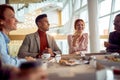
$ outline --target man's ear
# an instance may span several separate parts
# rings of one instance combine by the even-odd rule
[[[40,26],[43,24],[41,22],[37,22],[37,25]]]

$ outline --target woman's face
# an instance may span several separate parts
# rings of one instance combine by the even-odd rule
[[[3,27],[4,29],[9,31],[16,30],[17,27],[16,26],[18,21],[17,20],[15,17],[15,14],[11,9],[7,8],[6,9],[4,13],[4,20],[2,20],[3,23]]]
[[[79,31],[83,31],[85,27],[85,26],[84,22],[80,21],[76,23],[76,30]]]

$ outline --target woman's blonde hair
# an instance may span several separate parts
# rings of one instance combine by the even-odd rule
[[[76,24],[80,21],[84,23],[85,26],[85,24],[84,20],[80,19],[76,19],[74,24],[74,28],[76,31]]]

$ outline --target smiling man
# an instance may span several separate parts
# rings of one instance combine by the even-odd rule
[[[56,54],[60,54],[61,52],[56,43],[53,37],[47,34],[46,31],[50,30],[49,29],[49,25],[50,25],[48,21],[47,16],[46,14],[42,14],[38,16],[37,15],[35,22],[38,27],[38,28],[37,32],[27,35],[24,40],[22,46],[21,45],[18,55],[18,57],[24,58],[22,57],[30,56],[40,58],[42,54],[47,53],[51,54],[51,56],[55,56]]]
[[[110,32],[109,37],[109,38],[108,42],[105,42],[104,45],[106,47],[106,51],[110,53],[116,52],[120,53],[120,14],[116,15],[116,16],[114,20],[114,30],[116,31]]]

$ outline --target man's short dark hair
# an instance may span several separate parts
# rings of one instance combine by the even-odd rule
[[[45,17],[47,17],[47,14],[40,14],[42,15],[38,15],[35,20],[36,26],[37,24],[37,22]]]
[[[120,16],[120,14],[115,15],[118,16]]]
[[[29,62],[25,62],[20,65],[19,68],[22,70],[35,69],[33,68],[41,67],[42,66],[42,62],[40,61],[31,61]]]

